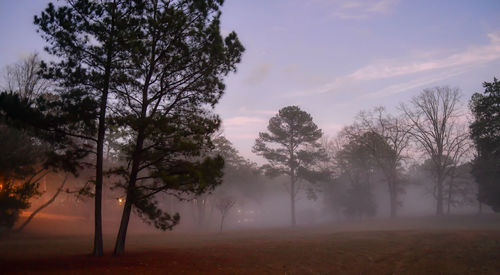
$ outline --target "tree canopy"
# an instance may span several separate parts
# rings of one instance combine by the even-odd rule
[[[269,163],[263,167],[267,174],[272,176],[281,175],[286,175],[290,177],[290,185],[289,190],[291,198],[291,225],[295,227],[295,202],[297,192],[304,188],[301,181],[314,182],[321,179],[324,174],[319,170],[318,163],[326,157],[319,141],[322,136],[322,132],[313,121],[311,115],[301,109],[297,106],[288,106],[279,110],[278,114],[271,118],[267,127],[268,132],[261,132],[256,140],[253,148],[253,152],[264,157]]]
[[[158,206],[155,196],[159,193],[168,193],[180,196],[184,193],[201,194],[212,189],[222,181],[223,158],[206,154],[206,148],[212,148],[211,135],[220,127],[220,118],[213,113],[213,109],[221,97],[225,88],[223,81],[227,74],[235,71],[244,50],[235,32],[231,32],[225,37],[221,36],[220,21],[222,1],[165,1],[134,1],[139,8],[132,11],[128,16],[130,21],[137,22],[134,26],[135,46],[127,48],[130,57],[125,61],[126,65],[119,83],[112,90],[120,107],[113,109],[113,121],[129,134],[125,141],[125,163],[113,171],[124,179],[119,185],[126,193],[126,200],[115,248],[115,254],[123,253],[128,223],[132,207],[143,217],[152,222],[156,227],[164,230],[172,228],[178,221],[178,217],[165,212]]]
[[[474,116],[474,120],[470,126],[471,136],[477,150],[477,154],[473,162],[472,172],[479,186],[478,200],[492,207],[496,212],[500,212],[500,184],[498,180],[500,176],[500,83],[495,77],[492,82],[484,82],[483,85],[485,89],[483,94],[476,93],[471,97],[470,108]]]

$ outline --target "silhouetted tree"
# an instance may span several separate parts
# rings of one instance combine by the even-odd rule
[[[91,143],[91,152],[96,156],[94,165],[95,169],[95,219],[94,248],[93,255],[99,256],[103,255],[102,238],[102,215],[101,211],[103,178],[103,156],[106,128],[106,116],[110,91],[121,78],[122,60],[133,58],[130,54],[130,48],[136,47],[130,43],[135,37],[134,33],[138,23],[131,20],[130,14],[141,8],[141,3],[137,1],[121,0],[107,1],[67,0],[66,4],[56,7],[51,3],[39,16],[35,16],[34,22],[42,36],[48,44],[46,48],[47,52],[56,58],[49,65],[43,64],[46,77],[52,80],[57,87],[56,91],[61,98],[65,98],[67,102],[62,100],[57,103],[78,107],[69,112],[83,112],[88,120],[94,121],[96,125],[92,131],[88,131],[79,125],[66,127],[64,134],[83,139],[87,143]],[[93,102],[92,106],[81,104],[85,100]]]
[[[12,65],[8,65],[5,69],[5,73],[4,77],[6,84],[4,88],[5,91],[18,94],[22,98],[32,101],[37,97],[42,95],[49,91],[49,88],[51,88],[50,81],[44,78],[41,74],[41,60],[37,53],[31,53],[28,57],[21,60]]]
[[[215,205],[218,210],[219,210],[221,217],[219,231],[222,232],[223,226],[224,221],[229,212],[232,208],[235,205],[236,201],[233,197],[229,196],[225,196],[216,200],[216,204]]]
[[[500,175],[500,83],[495,77],[492,82],[484,82],[483,86],[485,89],[484,94],[476,93],[471,97],[470,108],[474,116],[474,120],[470,126],[471,136],[475,146],[477,154],[473,162],[472,172],[479,186],[478,198],[480,202],[484,203],[492,207],[495,212],[500,212],[500,185],[499,181]]]
[[[219,154],[225,161],[223,184],[217,187],[216,192],[222,189],[225,193],[229,193],[235,196],[243,196],[257,201],[261,198],[263,190],[261,181],[263,174],[262,176],[256,163],[242,157],[238,151],[234,147],[232,143],[223,136],[221,136],[214,139],[214,143],[215,147],[212,153]]]
[[[132,207],[146,221],[152,223],[161,230],[170,229],[178,223],[180,217],[161,211],[155,199],[155,195],[162,192],[181,196],[186,193],[199,195],[211,190],[222,181],[223,158],[205,154],[207,148],[212,147],[210,135],[219,128],[220,119],[210,112],[222,95],[224,89],[223,78],[229,73],[234,71],[244,49],[234,32],[223,38],[220,30],[221,0],[211,0],[197,1],[192,0],[176,1],[143,0],[134,2],[142,8],[128,16],[139,24],[134,26],[137,44],[130,51],[131,55],[123,72],[124,76],[114,90],[121,108],[114,110],[114,121],[127,132],[125,155],[128,162],[114,171],[123,178],[123,182],[118,185],[126,191],[126,199],[114,252],[119,255],[124,252],[127,229]]]
[[[0,138],[2,146],[0,150],[0,180],[3,186],[3,202],[10,202],[3,205],[0,209],[10,213],[11,221],[10,228],[17,219],[19,210],[27,208],[31,205],[31,199],[43,195],[39,190],[40,181],[49,173],[62,169],[76,174],[77,163],[67,160],[74,157],[67,154],[71,147],[55,146],[46,140],[53,140],[51,135],[38,135],[33,126],[37,124],[43,116],[43,112],[36,111],[32,108],[45,107],[40,105],[40,99],[49,100],[51,96],[48,92],[49,81],[42,78],[40,74],[40,60],[35,53],[26,58],[6,68],[5,78],[8,91],[0,93]],[[35,210],[17,231],[21,231],[34,217],[43,208],[51,204],[53,200],[50,200],[41,207]],[[81,157],[80,153],[75,155],[76,159]],[[56,192],[54,198],[60,194]]]
[[[222,184],[218,186],[213,193],[200,195],[193,200],[193,217],[197,222],[200,229],[205,225],[207,210],[211,209],[210,214],[216,202],[219,197],[231,194],[232,197],[237,198],[240,203],[244,201],[240,198],[248,198],[258,202],[262,198],[263,192],[263,178],[256,164],[242,157],[231,142],[221,134],[217,133],[213,139],[214,148],[209,153],[213,156],[220,155],[224,160],[224,164]]]
[[[53,194],[51,198],[34,210],[30,215],[16,230],[17,232],[21,232],[31,221],[35,216],[38,213],[48,206],[53,203],[63,189],[66,183],[68,175],[65,175],[65,177],[61,184],[54,194]]]
[[[38,188],[40,179],[46,174],[46,170],[39,165],[42,153],[40,147],[33,143],[29,136],[19,130],[11,128],[6,125],[0,125],[0,222],[0,228],[11,229],[18,218],[21,210],[26,209],[30,207],[30,199],[35,196],[40,195]]]
[[[457,207],[467,205],[472,205],[477,199],[477,184],[474,179],[471,173],[471,162],[458,165],[454,165],[451,169],[449,176],[444,184],[445,200],[447,208],[446,210],[447,214],[450,214],[453,207]]]
[[[322,132],[313,121],[311,115],[296,106],[288,106],[279,110],[278,114],[269,120],[269,124],[267,128],[269,132],[261,132],[256,140],[253,148],[253,152],[265,158],[270,163],[262,167],[268,175],[288,175],[290,178],[290,186],[288,190],[290,194],[291,206],[291,227],[295,226],[296,222],[295,217],[295,205],[297,194],[303,187],[301,180],[310,182],[314,182],[325,177],[324,173],[319,170],[318,163],[327,157],[322,149],[319,140],[322,136]]]
[[[376,165],[382,172],[388,187],[390,203],[390,217],[396,217],[397,209],[400,203],[397,196],[404,191],[403,187],[402,166],[406,151],[409,146],[410,132],[410,128],[402,117],[395,117],[387,114],[384,108],[379,107],[370,112],[361,112],[358,116],[354,125],[345,129],[347,134],[358,138]]]
[[[443,214],[444,196],[444,181],[449,175],[453,163],[450,162],[455,154],[459,153],[468,141],[468,134],[464,128],[464,124],[458,120],[464,115],[459,105],[459,90],[446,87],[436,87],[431,89],[426,89],[420,94],[412,99],[409,106],[402,103],[401,108],[412,127],[410,133],[420,147],[424,150],[426,154],[432,162],[436,181],[434,194],[437,202],[436,211],[437,216]]]
[[[339,174],[334,181],[338,182],[347,181],[348,183],[344,191],[346,192],[341,197],[341,204],[345,215],[354,217],[373,216],[376,211],[376,205],[373,198],[372,189],[372,178],[376,167],[376,163],[369,150],[366,146],[366,138],[373,138],[368,135],[362,136],[348,136],[348,142],[336,153],[335,162],[339,170]]]

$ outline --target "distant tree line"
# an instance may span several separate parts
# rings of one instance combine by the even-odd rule
[[[373,189],[376,182],[384,183],[388,192],[390,216],[395,217],[404,202],[400,198],[408,184],[415,183],[418,174],[432,181],[429,192],[435,200],[436,215],[450,213],[451,208],[477,201],[490,206],[497,212],[500,195],[498,180],[500,160],[498,156],[499,146],[499,83],[495,78],[493,83],[484,83],[485,94],[474,94],[469,105],[475,120],[468,126],[467,110],[461,99],[460,91],[446,86],[426,89],[406,103],[400,104],[398,115],[391,115],[382,107],[360,112],[352,125],[345,126],[335,138],[322,137],[322,132],[312,121],[312,117],[297,106],[290,106],[282,109],[269,121],[268,132],[260,133],[253,150],[269,162],[261,168],[270,176],[285,175],[290,177],[289,191],[291,199],[291,225],[295,226],[295,197],[299,190],[322,190],[325,206],[335,213],[353,217],[374,216],[378,207],[374,200]],[[416,158],[424,158],[424,163],[417,163]],[[297,183],[302,183],[301,188],[297,188]]]

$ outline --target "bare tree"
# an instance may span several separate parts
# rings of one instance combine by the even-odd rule
[[[402,104],[401,109],[412,126],[410,133],[418,145],[431,160],[433,173],[436,179],[434,189],[434,194],[437,202],[436,211],[437,216],[443,214],[444,194],[444,181],[451,173],[453,165],[453,161],[468,141],[468,133],[463,130],[463,124],[460,120],[465,115],[460,105],[460,93],[458,89],[445,86],[426,89],[421,93],[410,101],[409,105]]]
[[[217,209],[218,209],[221,215],[221,219],[219,231],[222,232],[223,224],[225,219],[229,212],[236,202],[236,201],[233,197],[229,196],[225,196],[218,199],[215,205]]]
[[[40,73],[40,67],[41,61],[37,53],[32,53],[26,58],[6,67],[4,76],[5,86],[4,88],[9,92],[18,93],[23,98],[30,100],[45,92],[50,86],[49,80],[43,78]]]

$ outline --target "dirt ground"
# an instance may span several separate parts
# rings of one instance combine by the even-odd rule
[[[326,225],[310,227],[236,230],[220,233],[193,233],[171,232],[159,234],[133,234],[127,239],[127,255],[116,257],[111,255],[113,235],[105,235],[106,255],[100,259],[86,255],[91,249],[92,235],[51,235],[29,232],[22,235],[11,235],[0,239],[0,274],[16,273],[77,274],[283,274],[500,274],[500,230],[498,217],[494,217],[495,223],[464,223],[451,219],[445,222],[431,219],[393,222],[360,222],[340,225]]]

